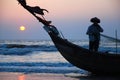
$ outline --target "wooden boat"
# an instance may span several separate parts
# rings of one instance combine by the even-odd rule
[[[105,75],[103,74],[107,75],[106,74],[108,75],[113,74],[111,75],[115,74],[114,75],[118,74],[116,75],[120,74],[120,55],[118,54],[112,54],[101,52],[92,52],[87,49],[81,47],[68,41],[67,40],[60,37],[51,32],[49,34],[56,47],[63,57],[72,64],[77,67],[88,71],[94,74],[98,74],[102,75],[100,74]]]
[[[92,52],[87,49],[83,48],[80,46],[74,44],[70,42],[65,39],[62,38],[55,34],[56,33],[58,32],[50,31],[48,31],[53,29],[46,29],[51,38],[59,52],[60,52],[62,56],[72,64],[79,68],[92,72],[94,74],[119,74],[120,76],[120,54],[113,54],[98,52]],[[34,14],[33,13],[30,9],[27,8],[25,4],[23,4],[21,0],[18,0],[19,3],[28,11],[38,20],[46,26],[49,26],[49,24],[44,20],[38,17]],[[54,29],[55,31],[55,26]]]

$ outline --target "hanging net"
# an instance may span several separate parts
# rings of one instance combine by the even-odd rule
[[[120,53],[120,39],[119,39],[116,37],[117,38],[113,37],[107,35],[101,34],[101,44],[100,42],[102,49],[100,50],[105,51],[111,52]]]
[[[120,39],[112,37],[102,34],[101,35],[101,40],[109,41],[114,42],[120,43]]]

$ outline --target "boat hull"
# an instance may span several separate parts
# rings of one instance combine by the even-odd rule
[[[64,58],[72,64],[77,67],[88,71],[94,74],[101,74],[99,75],[103,74],[101,75],[106,74],[113,74],[111,75],[116,74],[114,75],[119,74],[120,76],[120,55],[116,54],[103,53],[99,52],[91,52],[87,49],[81,47],[70,42],[65,39],[63,39],[57,36],[52,33],[49,33],[49,34],[55,45],[58,50]]]

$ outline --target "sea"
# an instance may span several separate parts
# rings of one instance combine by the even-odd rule
[[[78,68],[75,66],[71,64],[66,60],[65,59],[59,52],[52,41],[50,40],[40,40],[36,41],[22,40],[0,40],[0,72],[18,72],[27,74],[28,73],[45,73],[62,74],[83,74],[88,75],[91,73],[82,69]],[[99,51],[107,52],[105,51],[107,51],[111,53],[111,54],[120,54],[120,44],[117,44],[117,48],[115,42],[102,42],[100,45]],[[68,40],[71,42],[78,45],[88,49],[89,42],[86,40]],[[85,79],[88,80],[90,79]],[[117,53],[116,52],[117,50]]]

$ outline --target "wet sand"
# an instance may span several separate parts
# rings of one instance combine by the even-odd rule
[[[6,72],[0,72],[0,80],[120,80],[120,76],[90,76],[86,75],[88,76],[81,74],[59,74],[45,73],[27,73],[29,74],[20,73]]]
[[[69,76],[65,76],[64,74],[57,74],[43,73],[35,73],[27,74],[19,73],[5,72],[0,72],[0,80],[80,80],[77,78],[73,78]]]

